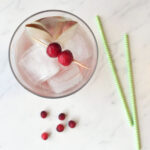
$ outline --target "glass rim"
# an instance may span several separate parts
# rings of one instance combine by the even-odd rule
[[[96,70],[96,66],[97,68],[99,54],[97,41],[95,36],[93,32],[87,23],[79,17],[74,14],[67,11],[54,9],[50,9],[52,10],[46,10],[35,13],[25,19],[18,25],[13,34],[9,43],[9,53],[8,51],[9,64],[12,72],[15,78],[20,85],[29,92],[33,94],[42,98],[51,99],[55,99],[64,98],[72,95],[79,91],[85,86],[86,86],[93,76]],[[14,70],[11,62],[11,58],[10,56],[11,52],[10,51],[13,40],[16,33],[19,29],[22,24],[29,19],[37,15],[42,13],[46,13],[47,12],[59,12],[71,15],[72,16],[73,16],[81,21],[88,29],[92,35],[94,39],[96,47],[97,52],[96,61],[93,71],[88,80],[79,88],[72,92],[71,93],[60,96],[50,97],[52,96],[43,96],[31,90],[22,83],[21,82],[17,76]]]

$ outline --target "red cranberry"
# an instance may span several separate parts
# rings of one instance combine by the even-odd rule
[[[68,124],[70,128],[74,128],[76,126],[76,122],[72,120],[70,120]]]
[[[59,114],[58,118],[60,119],[58,120],[64,120],[66,116],[64,113],[60,113],[62,114]]]
[[[48,117],[47,116],[47,112],[46,111],[42,111],[41,113],[41,117],[44,118]]]
[[[42,133],[41,137],[43,140],[47,140],[49,136],[50,135],[46,132]]]
[[[50,44],[49,44],[47,48],[47,52],[48,56],[55,58],[56,57],[61,53],[61,48],[60,44],[56,43],[52,43]]]
[[[58,124],[56,129],[58,132],[62,132],[64,129],[64,125],[63,124],[59,124],[59,126]]]
[[[67,66],[71,64],[73,60],[73,56],[71,52],[72,51],[66,50],[62,52],[58,55],[58,60],[62,65]]]

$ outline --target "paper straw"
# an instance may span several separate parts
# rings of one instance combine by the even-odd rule
[[[140,150],[141,146],[140,135],[139,129],[138,118],[136,104],[135,92],[134,87],[133,77],[132,68],[131,59],[129,45],[128,35],[126,33],[124,36],[124,44],[126,56],[126,60],[128,72],[128,76],[129,86],[130,97],[132,112],[133,119],[134,129],[136,141],[136,145],[138,150]]]
[[[118,91],[118,93],[120,97],[122,104],[128,120],[128,122],[130,126],[134,124],[133,123],[132,119],[131,114],[128,107],[127,102],[126,102],[124,94],[119,80],[115,66],[113,62],[111,54],[107,43],[106,40],[103,29],[100,18],[99,16],[96,16],[96,20],[97,22],[100,35],[102,42],[104,47],[105,53],[107,56],[108,62],[110,66],[112,72],[113,78],[114,76],[114,81]]]

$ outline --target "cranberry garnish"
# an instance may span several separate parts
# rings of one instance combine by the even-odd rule
[[[55,43],[50,43],[47,48],[47,52],[48,56],[55,58],[56,57],[61,53],[61,48],[60,44],[53,42]]]
[[[58,55],[58,60],[62,65],[67,66],[71,64],[73,60],[73,56],[71,52],[72,51],[66,50],[62,52]]]

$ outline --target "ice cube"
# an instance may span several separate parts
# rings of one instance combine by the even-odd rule
[[[59,73],[47,81],[50,86],[55,93],[60,93],[70,89],[71,88],[72,88],[78,84],[80,83],[83,78],[83,77],[77,65],[75,64],[73,64],[67,67],[63,67],[65,68]]]
[[[90,41],[86,33],[84,33],[86,32],[82,30],[80,26],[78,26],[75,33],[74,34],[69,40],[64,40],[63,46],[64,49],[68,49],[72,52],[75,59],[79,61],[84,61],[90,58],[91,56],[92,46]],[[66,34],[66,37],[64,35],[64,39],[68,36]]]
[[[29,79],[35,83],[43,82],[50,78],[59,72],[60,68],[58,64],[58,63],[57,59],[53,58],[50,58],[46,53],[46,48],[41,46],[37,44],[33,45],[25,52],[25,53],[21,59],[19,63],[20,67],[21,67],[25,74]]]

